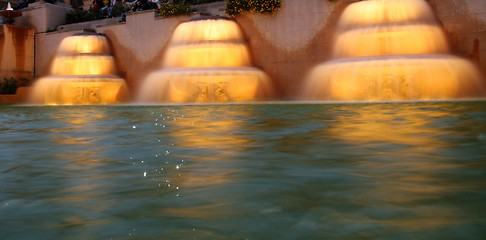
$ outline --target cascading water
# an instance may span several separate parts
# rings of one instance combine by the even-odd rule
[[[194,102],[198,103],[213,102],[234,102],[253,101],[263,99],[270,95],[270,86],[268,78],[264,72],[252,66],[249,52],[240,29],[234,21],[223,19],[202,19],[183,23],[177,27],[172,37],[163,61],[163,69],[149,75],[142,85],[138,100],[142,102],[164,102],[183,103]]]
[[[406,100],[435,100],[480,97],[486,96],[486,85],[475,65],[468,61],[448,54],[449,50],[447,42],[443,32],[434,18],[432,11],[426,2],[422,0],[370,0],[353,3],[347,7],[340,18],[333,53],[333,60],[318,66],[309,74],[302,97],[319,100],[346,101],[383,101]]]
[[[30,100],[32,103],[54,105],[91,104],[109,104],[118,103],[127,100],[128,96],[127,88],[124,80],[116,75],[116,69],[113,57],[112,57],[107,39],[102,35],[89,32],[84,32],[63,39],[58,49],[52,64],[49,76],[40,79],[34,84]]]

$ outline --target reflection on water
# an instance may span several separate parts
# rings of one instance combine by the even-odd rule
[[[3,106],[0,115],[0,239],[56,239],[73,237],[81,239],[175,239],[240,239],[407,238],[455,238],[484,239],[485,206],[486,102],[431,103],[236,105],[160,106],[141,107],[135,106],[27,107]]]

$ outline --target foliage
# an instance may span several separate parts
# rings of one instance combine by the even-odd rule
[[[226,12],[231,16],[235,16],[243,12],[243,11],[247,11],[253,13],[269,14],[274,15],[281,7],[281,0],[227,0],[226,5]]]
[[[66,16],[66,24],[70,24],[75,23],[90,21],[101,19],[104,17],[101,13],[100,8],[93,8],[89,10],[73,10],[67,13]],[[117,2],[114,7],[112,13],[112,17],[118,17],[122,15],[122,13],[126,11],[121,1],[117,1]]]
[[[121,1],[117,1],[117,3],[116,3],[112,12],[112,17],[120,17],[126,10],[122,2]]]
[[[89,21],[96,20],[99,13],[98,11],[98,14],[95,14],[95,12],[91,10],[90,11],[76,10],[78,9],[70,11],[66,15],[66,23],[69,24],[83,22]]]
[[[166,3],[160,4],[159,9],[159,15],[164,16],[173,16],[187,14],[192,12],[195,11],[190,4],[184,3],[179,3],[173,2],[175,3]]]
[[[17,80],[12,77],[10,78],[3,77],[5,78],[2,80],[0,80],[0,94],[15,94],[17,89],[17,88],[25,86],[29,85],[28,84],[28,80],[25,78],[20,78]]]

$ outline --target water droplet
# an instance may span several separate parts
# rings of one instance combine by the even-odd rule
[[[176,165],[176,169],[179,169],[181,167],[178,165]]]

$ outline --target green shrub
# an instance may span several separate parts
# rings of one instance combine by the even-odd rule
[[[159,15],[164,16],[174,16],[179,15],[188,14],[194,11],[195,11],[190,4],[182,3],[164,3],[159,5]]]
[[[101,12],[100,8],[92,8],[94,9],[86,10],[73,10],[67,13],[66,16],[66,24],[70,24],[75,23],[91,21],[100,19],[101,13]],[[126,11],[126,10],[121,1],[117,1],[112,12],[112,17],[118,17],[122,15],[122,13]]]
[[[99,15],[99,10],[97,14],[95,13],[97,12],[90,10],[91,11],[76,10],[72,10],[66,14],[66,23],[69,24],[83,22],[96,20]]]
[[[17,80],[12,77],[10,78],[3,77],[5,78],[2,80],[0,80],[0,94],[15,94],[17,89],[17,88],[27,86],[29,81],[25,78],[20,78]]]
[[[95,20],[97,19],[97,15],[95,15],[93,11],[73,10],[66,14],[66,22],[67,24],[83,22]]]
[[[275,14],[281,8],[281,4],[280,0],[227,0],[226,5],[226,12],[231,16],[235,16],[243,12],[243,11],[247,11],[252,13],[271,14]]]

